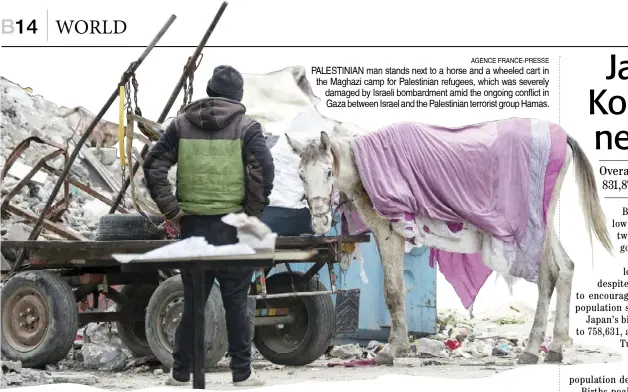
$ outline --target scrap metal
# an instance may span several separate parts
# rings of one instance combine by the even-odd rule
[[[125,85],[166,32],[177,17],[173,14],[168,19],[166,23],[145,49],[136,61],[132,62],[122,76],[116,88],[98,114],[97,114],[76,144],[74,149],[66,162],[65,166],[52,191],[41,214],[38,218],[29,237],[29,240],[36,240],[40,234],[45,220],[46,215],[51,208],[58,193],[61,187],[68,175],[73,164],[86,141],[90,136],[96,126],[113,103],[119,93],[119,87]],[[11,276],[20,269],[25,259],[26,251],[22,249],[11,271]],[[114,211],[117,210],[118,203],[111,207]]]
[[[69,155],[66,147],[52,141],[36,136],[32,136],[19,143],[9,155],[0,175],[0,181],[3,181],[13,165],[17,162],[19,158],[30,146],[32,142],[47,145],[57,149],[41,158],[38,162],[9,192],[0,203],[0,211],[3,215],[7,212],[25,219],[33,223],[38,221],[39,216],[34,212],[23,209],[11,204],[11,200],[29,183],[38,172],[42,170],[52,175],[61,176],[62,172],[50,166],[48,162],[62,155],[67,162]],[[69,207],[71,200],[70,184],[99,200],[111,206],[114,202],[107,198],[87,185],[67,175],[63,180],[64,190],[63,198],[46,211],[41,211],[41,215],[44,216],[43,225],[48,230],[69,240],[88,240],[76,231],[66,227],[58,222]],[[118,207],[118,212],[129,213],[122,207]]]

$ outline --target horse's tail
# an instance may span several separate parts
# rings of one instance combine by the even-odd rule
[[[575,171],[576,179],[580,192],[580,199],[582,204],[582,208],[590,237],[593,232],[597,238],[607,251],[611,254],[613,253],[611,240],[607,228],[605,215],[601,207],[600,200],[598,195],[595,176],[592,166],[585,153],[576,140],[568,135],[567,142],[572,150],[575,163]]]

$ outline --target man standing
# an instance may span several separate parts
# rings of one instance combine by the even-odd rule
[[[181,237],[203,236],[209,243],[217,246],[237,243],[237,229],[220,221],[222,216],[230,213],[243,211],[248,215],[261,218],[273,186],[274,174],[273,160],[262,133],[260,123],[245,115],[246,108],[240,103],[243,95],[243,77],[233,66],[217,66],[207,86],[208,97],[190,103],[169,125],[160,139],[146,155],[143,166],[147,188],[161,212],[172,225],[180,228]],[[246,300],[254,270],[231,269],[208,271],[206,276],[205,299],[209,296],[214,280],[219,282],[225,309],[233,385],[252,386],[264,385],[251,368],[251,332]],[[182,318],[175,334],[174,364],[167,384],[182,385],[190,381],[192,341],[192,311],[190,307],[192,295],[190,272],[180,271],[184,289],[184,306]],[[176,197],[167,177],[169,168],[178,163]]]

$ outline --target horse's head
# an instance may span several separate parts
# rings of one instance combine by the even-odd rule
[[[287,140],[294,152],[301,158],[298,171],[304,186],[305,194],[309,207],[312,221],[312,228],[316,234],[326,234],[331,229],[332,221],[332,207],[334,187],[339,168],[339,163],[329,135],[325,132],[321,132],[320,140],[313,140],[304,145],[297,141],[291,139],[286,135]]]

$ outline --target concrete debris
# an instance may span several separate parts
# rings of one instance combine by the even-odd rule
[[[22,377],[24,381],[24,383],[29,384],[50,384],[54,382],[53,376],[50,372],[46,371],[41,371],[34,369],[23,369],[22,373]]]
[[[87,201],[83,206],[83,216],[87,221],[89,226],[90,223],[95,229],[101,216],[105,215],[109,213],[110,206],[96,199],[92,199]],[[108,192],[100,192],[104,196],[112,199],[112,195]]]
[[[78,133],[61,115],[66,109],[44,99],[39,95],[31,95],[20,86],[0,76],[0,86],[2,97],[0,105],[0,166],[4,166],[10,154],[19,143],[32,136],[36,136],[63,146],[69,146],[70,153],[80,136],[79,132],[88,125],[84,123]],[[106,147],[101,148],[99,153],[86,144],[81,151],[70,171],[72,178],[111,198],[120,188],[122,174],[116,148]],[[71,197],[70,206],[61,219],[61,223],[81,234],[85,238],[93,240],[100,216],[108,213],[109,206],[87,194],[70,185]],[[50,175],[41,169],[18,194],[11,200],[11,204],[25,210],[39,214],[45,205],[58,178],[56,175]],[[4,196],[46,155],[57,149],[45,144],[31,142],[12,167],[2,183],[1,192]],[[62,170],[65,164],[65,158],[60,156],[48,163],[53,169]],[[140,169],[137,178],[138,192],[146,197],[147,191],[142,184],[144,179]],[[3,227],[9,227],[23,218],[12,216],[7,220],[2,222]],[[63,187],[55,199],[60,202],[63,198]]]
[[[52,375],[53,383],[65,383],[78,384],[90,386],[95,385],[99,380],[96,376],[88,374],[74,373],[56,373]]]
[[[444,363],[436,360],[425,360],[421,362],[420,366],[435,366],[444,365]]]
[[[118,336],[116,327],[114,323],[91,323],[87,325],[82,333],[84,343],[107,343],[112,345],[121,346],[122,342]]]
[[[8,385],[16,385],[22,384],[23,380],[21,375],[17,373],[8,373],[3,375],[3,377],[5,381]]]
[[[102,164],[106,166],[110,166],[114,164],[119,159],[118,154],[118,150],[114,147],[104,147],[100,149],[100,153],[96,148],[89,148],[89,151],[96,155],[100,160]]]
[[[282,365],[272,364],[267,366],[266,366],[262,369],[265,370],[281,370],[285,368],[286,367]]]
[[[446,357],[448,356],[444,342],[435,339],[427,338],[421,338],[412,344],[411,348],[411,352],[416,355],[421,357],[425,356],[432,357]]]
[[[20,373],[22,370],[22,363],[19,361],[2,361],[1,365],[3,374],[4,373],[12,373],[10,372]]]
[[[136,373],[143,373],[148,372],[150,371],[150,367],[146,365],[142,365],[144,366],[135,367],[133,371]]]
[[[369,342],[366,348],[368,349],[366,350],[372,351],[381,350],[382,347],[383,349],[383,344],[375,340],[373,340]]]
[[[330,358],[337,358],[345,360],[355,358],[362,358],[364,350],[360,346],[356,344],[346,344],[348,345],[336,346],[330,351]]]
[[[493,351],[493,347],[490,341],[476,341],[472,342],[465,342],[461,348],[466,352],[476,358],[488,357],[492,356]]]
[[[14,241],[23,241],[27,240],[30,235],[31,231],[32,231],[30,227],[23,223],[18,223],[11,226],[3,237],[3,239]]]
[[[146,371],[150,370],[150,366],[157,366],[161,363],[155,358],[157,357],[150,355],[152,356],[146,356],[138,358],[132,358],[125,364],[125,369],[136,368],[146,368]]]
[[[514,316],[509,316],[505,317],[501,317],[495,321],[498,325],[513,324],[521,324],[525,323],[525,319],[523,317],[519,316],[520,317]]]
[[[50,371],[42,371],[33,369],[23,368],[21,361],[15,361],[1,360],[1,371],[0,384],[1,388],[5,388],[9,386],[19,386],[33,384],[39,385],[44,384],[49,384],[54,383]]]

